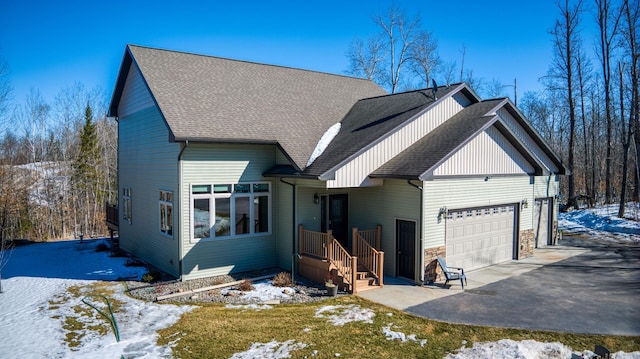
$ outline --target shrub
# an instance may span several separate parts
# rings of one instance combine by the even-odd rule
[[[105,252],[109,250],[110,249],[108,245],[106,243],[102,242],[101,242],[96,245],[95,250],[97,252]]]
[[[143,275],[142,277],[142,281],[146,283],[152,283],[157,281],[161,278],[161,274],[159,271],[155,270],[151,270]]]
[[[279,272],[273,279],[273,285],[277,287],[287,287],[292,285],[292,280],[291,275],[287,272]]]
[[[244,292],[253,290],[254,288],[250,279],[244,279],[239,285],[239,290]]]

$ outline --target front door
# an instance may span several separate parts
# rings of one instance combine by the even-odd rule
[[[344,194],[340,194],[336,195],[328,195],[328,203],[324,202],[326,197],[323,196],[322,206],[327,206],[328,211],[323,210],[322,219],[322,226],[323,231],[331,228],[333,236],[340,242],[343,247],[348,248],[349,223],[348,220],[348,195]],[[325,216],[326,212],[328,212],[328,216]]]
[[[397,269],[397,275],[404,278],[415,279],[415,257],[416,235],[416,221],[396,220],[396,227]]]

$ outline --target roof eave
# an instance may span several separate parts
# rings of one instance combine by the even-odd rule
[[[414,120],[438,105],[446,99],[452,97],[459,92],[463,92],[471,101],[480,102],[480,97],[465,83],[459,83],[454,90],[451,91],[442,97],[438,98],[424,109],[386,133],[386,135],[380,137],[366,146],[340,162],[328,170],[319,175],[318,178],[324,180],[330,180],[335,178],[335,174],[339,168],[343,167],[347,163],[361,155],[368,150],[385,139],[391,134],[396,132],[400,128],[406,126],[406,124]]]

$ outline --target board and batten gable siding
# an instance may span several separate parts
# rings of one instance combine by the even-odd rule
[[[459,150],[443,163],[434,170],[433,175],[438,176],[471,175],[494,174],[498,175],[513,174],[533,173],[534,169],[532,165],[525,160],[524,156],[494,127],[489,127],[487,130],[482,132]]]
[[[424,228],[424,249],[442,246],[446,245],[446,219],[442,218],[438,222],[438,214],[441,208],[445,207],[449,210],[509,204],[520,204],[525,198],[529,204],[528,208],[522,208],[519,212],[519,231],[533,228],[532,221],[534,203],[533,196],[533,190],[530,176],[500,176],[487,179],[480,177],[436,179],[423,182],[424,206],[423,212]]]
[[[156,105],[137,66],[132,65],[129,70],[118,107],[118,117],[126,117],[129,115]]]
[[[272,180],[262,177],[262,173],[273,166],[276,160],[276,146],[270,145],[202,144],[189,144],[182,156],[182,178],[181,201],[185,204],[182,208],[182,229],[181,242],[183,246],[183,279],[186,280],[270,267],[277,265],[275,235],[278,231],[273,228],[278,224],[275,200],[278,196],[277,189]],[[191,238],[191,185],[206,184],[234,184],[244,182],[257,182],[260,181],[271,182],[271,233],[267,234],[225,239],[203,240],[195,243]]]
[[[177,214],[174,216],[173,237],[169,237],[160,231],[159,195],[161,190],[174,192],[173,202],[174,214],[180,205],[178,194],[178,157],[181,145],[168,142],[168,130],[158,107],[152,106],[118,118],[118,142],[119,150],[118,159],[120,206],[120,218],[119,231],[121,247],[173,276],[179,276],[178,240],[180,233]],[[132,217],[131,224],[123,219],[122,188],[131,189]]]
[[[532,153],[535,157],[547,166],[550,171],[554,173],[558,173],[559,169],[554,163],[536,143],[530,135],[526,133],[524,129],[509,112],[508,110],[503,107],[496,111],[497,114],[507,126],[524,144]]]
[[[396,235],[395,220],[400,219],[416,222],[417,232],[420,225],[419,217],[420,209],[420,193],[418,189],[409,185],[405,180],[394,180],[384,179],[384,185],[380,187],[358,188],[350,190],[351,226],[363,230],[374,229],[379,223],[382,227],[381,250],[385,252],[384,267],[385,275],[396,276]],[[416,233],[416,253],[418,253],[420,240],[420,233]],[[416,267],[420,261],[416,260]],[[416,269],[416,273],[421,272]]]
[[[359,187],[368,181],[368,176],[379,167],[412,145],[468,105],[470,101],[463,94],[458,93],[447,98],[412,121],[385,138],[364,152],[342,166],[335,172],[335,180],[327,180],[327,188]]]

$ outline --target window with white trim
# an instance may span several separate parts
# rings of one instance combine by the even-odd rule
[[[131,192],[131,188],[123,188],[122,193],[122,197],[123,205],[122,203],[123,213],[123,220],[129,222],[131,225],[132,221],[132,215]]]
[[[191,186],[191,217],[192,239],[196,240],[205,239],[216,239],[242,237],[270,232],[271,200],[271,187],[269,182],[251,182],[247,183],[227,184],[196,184]]]
[[[160,231],[164,234],[168,236],[172,236],[173,218],[173,193],[169,191],[162,191],[161,189],[159,199]]]

